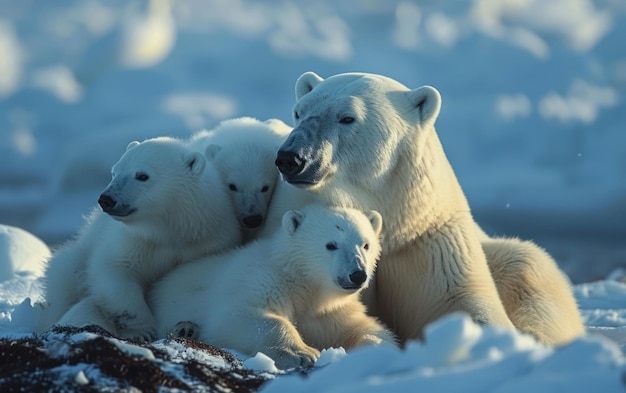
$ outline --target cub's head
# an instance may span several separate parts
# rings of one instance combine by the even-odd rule
[[[262,225],[266,217],[268,206],[276,184],[279,178],[279,174],[274,164],[276,149],[261,149],[249,142],[243,141],[239,144],[231,144],[222,146],[215,144],[210,144],[206,150],[206,156],[208,160],[212,160],[220,171],[221,177],[228,191],[238,222],[243,229],[256,229]]]
[[[407,143],[417,144],[424,133],[432,131],[441,106],[441,97],[437,90],[427,85],[411,90],[394,80],[380,75],[361,73],[338,74],[325,80],[312,72],[306,72],[298,78],[295,88],[297,101],[293,109],[295,127],[277,153],[276,164],[286,181],[296,186],[313,190],[317,189],[335,181],[339,184],[365,184],[376,181],[393,169]]]
[[[180,140],[167,137],[158,137],[141,142],[134,141],[128,145],[126,151],[112,168],[112,179],[100,196],[98,202],[103,211],[118,220],[128,223],[150,220],[155,217],[160,217],[165,212],[179,211],[184,208],[184,195],[192,188],[196,187],[206,167],[206,159],[202,153],[189,151]]]
[[[331,208],[315,205],[309,205],[299,210],[292,210],[285,213],[282,220],[282,228],[288,238],[291,259],[297,265],[298,273],[304,284],[313,283],[322,288],[325,294],[331,295],[353,293],[367,287],[373,275],[381,249],[379,237],[382,226],[382,216],[376,211],[372,210],[364,213],[358,210],[342,208]]]
[[[223,181],[229,193],[240,226],[245,229],[257,229],[262,225],[266,217],[268,206],[276,184],[279,179],[279,174],[274,163],[276,152],[291,128],[279,120],[273,119],[264,122],[251,118],[244,117],[225,121],[212,131],[211,143],[206,148],[205,155],[209,161],[213,161],[220,172]]]

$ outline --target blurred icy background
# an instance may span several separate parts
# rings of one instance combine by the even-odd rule
[[[162,135],[186,136],[200,129],[213,127],[220,119],[246,115],[264,119],[277,116],[290,124],[294,81],[303,72],[312,70],[324,77],[343,72],[360,71],[385,74],[413,88],[427,83],[439,89],[445,102],[436,128],[479,221],[489,232],[531,238],[549,250],[576,283],[607,276],[616,266],[626,266],[626,1],[620,0],[498,0],[446,1],[351,0],[297,1],[202,0],[151,1],[57,0],[53,1],[0,0],[0,222],[29,230],[53,246],[73,235],[109,180],[109,170],[131,140]]]

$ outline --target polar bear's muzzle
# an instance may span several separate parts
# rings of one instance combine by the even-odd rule
[[[117,202],[114,198],[107,194],[104,193],[99,196],[98,202],[103,212],[104,212],[114,217],[125,217],[135,212],[135,209],[130,206],[126,204],[121,204]]]
[[[289,150],[280,149],[277,153],[275,164],[283,176],[283,179],[294,186],[303,187],[313,186],[319,183],[325,178],[326,174],[321,165],[322,161],[319,157],[314,157],[309,154],[300,153]]]
[[[365,265],[362,259],[359,255],[354,255],[352,262],[352,269],[346,269],[346,273],[337,277],[337,282],[339,286],[345,290],[358,290],[366,286],[368,281],[368,274],[365,269]]]

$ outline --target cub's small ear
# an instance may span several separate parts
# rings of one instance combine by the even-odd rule
[[[210,144],[206,147],[205,152],[205,154],[206,158],[210,160],[214,159],[217,154],[221,149],[222,148],[218,145],[214,144]]]
[[[206,159],[204,155],[199,152],[190,152],[185,156],[184,161],[186,167],[188,167],[193,175],[198,176],[203,173],[206,166]]]
[[[140,142],[138,141],[133,141],[131,142],[127,145],[126,150],[127,151],[136,146],[140,144]]]
[[[295,89],[296,99],[298,100],[305,95],[311,92],[313,88],[323,81],[324,79],[315,73],[310,71],[304,73],[298,78],[296,82]]]
[[[376,235],[379,235],[382,229],[383,221],[382,215],[377,211],[375,210],[371,210],[366,213],[366,215],[370,222],[373,228]]]
[[[300,211],[296,210],[291,210],[286,212],[283,216],[282,221],[282,228],[290,235],[294,234],[299,227],[302,222],[304,218],[304,214]]]
[[[411,105],[418,111],[421,124],[434,124],[439,114],[442,100],[439,91],[431,86],[422,86],[406,93]]]

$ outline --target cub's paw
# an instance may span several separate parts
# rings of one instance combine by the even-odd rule
[[[139,317],[135,314],[126,311],[114,316],[114,321],[116,329],[120,338],[140,341],[145,342],[150,342],[155,340],[157,336],[155,327],[156,325],[153,317],[150,315]]]
[[[168,337],[172,337],[185,338],[197,340],[199,338],[200,326],[194,322],[188,321],[181,321],[175,325],[173,329],[168,333]]]
[[[312,367],[320,356],[320,352],[314,348],[305,346],[305,347],[282,349],[277,348],[270,351],[269,355],[274,361],[277,368],[285,370],[285,369],[298,368],[308,368]]]

